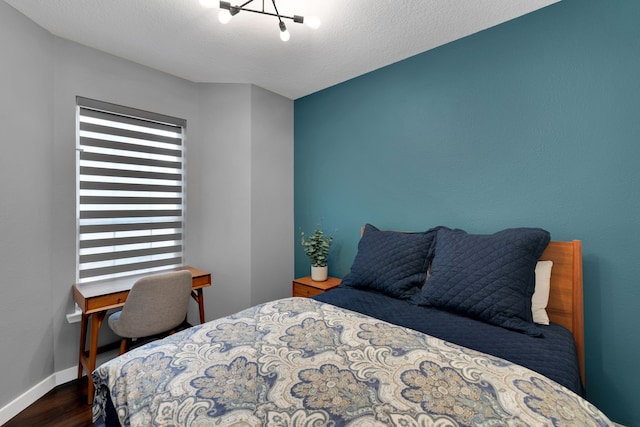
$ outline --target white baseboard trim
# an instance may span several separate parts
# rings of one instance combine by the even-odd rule
[[[76,366],[54,373],[31,388],[0,409],[0,426],[8,421],[48,392],[58,385],[71,381],[77,377],[77,367]]]

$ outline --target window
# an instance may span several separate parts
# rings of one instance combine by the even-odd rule
[[[183,264],[184,162],[184,137],[186,124],[184,120],[85,98],[77,97],[77,284],[134,274],[158,271]]]

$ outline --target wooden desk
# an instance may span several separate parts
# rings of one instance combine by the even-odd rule
[[[130,290],[137,279],[154,273],[139,275],[84,284],[76,284],[72,285],[73,298],[82,311],[80,338],[80,346],[78,368],[78,379],[82,376],[84,368],[88,375],[88,403],[92,404],[94,396],[94,387],[91,375],[95,369],[98,350],[98,339],[99,331],[108,310],[123,306]],[[205,322],[203,288],[211,286],[211,274],[189,266],[176,268],[175,270],[189,270],[192,274],[192,296],[199,306],[200,324]],[[88,352],[86,348],[86,342],[89,317],[91,321],[90,344]]]

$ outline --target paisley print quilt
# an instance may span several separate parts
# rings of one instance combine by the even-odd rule
[[[323,426],[439,426],[607,426],[612,424],[598,409],[574,393],[541,375],[515,364],[402,327],[331,305],[304,298],[288,298],[259,305],[230,316],[203,324],[135,349],[98,367],[93,373],[96,391],[93,409],[94,420],[105,416],[107,405],[113,405],[120,424],[124,426]]]

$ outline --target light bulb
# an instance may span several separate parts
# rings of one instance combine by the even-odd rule
[[[305,17],[304,20],[304,24],[313,29],[317,29],[320,27],[321,23],[320,19],[318,17],[312,16],[310,17]]]
[[[232,16],[229,10],[224,9],[220,9],[218,16],[219,23],[226,24],[231,20]]]
[[[290,39],[290,35],[288,31],[284,22],[280,21],[279,23],[280,33],[280,39],[284,42],[288,41]]]
[[[218,0],[200,0],[200,3],[202,7],[208,8],[212,8],[216,6],[218,2],[216,1]]]

